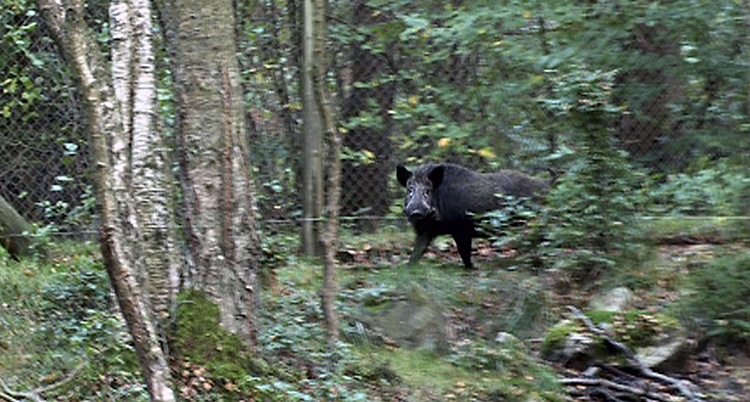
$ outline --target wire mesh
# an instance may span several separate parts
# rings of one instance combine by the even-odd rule
[[[454,17],[459,14],[437,14],[431,21],[427,12],[415,20],[395,5],[358,1],[349,5],[331,4],[328,87],[344,143],[342,209],[345,224],[358,221],[373,227],[381,219],[399,217],[398,202],[401,192],[394,178],[395,164],[413,165],[427,161],[454,162],[483,171],[512,167],[534,174],[542,174],[564,159],[552,158],[566,149],[576,151],[575,130],[567,117],[548,105],[559,99],[557,91],[564,68],[550,61],[556,52],[584,50],[562,42],[569,33],[551,16],[525,15],[508,28],[498,23],[505,17],[480,14],[472,24]],[[580,57],[593,70],[617,70],[611,103],[621,111],[611,124],[611,132],[634,166],[665,177],[724,159],[742,159],[749,147],[746,132],[750,103],[747,93],[745,26],[737,19],[725,19],[709,38],[687,25],[633,22],[633,28],[596,42],[599,49]],[[92,197],[84,116],[76,96],[75,85],[38,13],[30,9],[4,9],[0,54],[0,75],[3,79],[0,97],[0,194],[31,222],[54,223],[81,232],[90,227]],[[238,53],[242,66],[254,174],[262,219],[277,228],[281,222],[297,222],[301,216],[300,181],[302,106],[299,96],[301,21],[297,3],[264,2],[258,7],[239,10]],[[606,27],[592,25],[582,35],[596,38]],[[173,128],[169,108],[164,107],[161,127]],[[741,18],[741,11],[721,11]],[[498,27],[490,33],[486,26]]]

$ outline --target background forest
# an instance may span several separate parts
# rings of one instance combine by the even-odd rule
[[[597,400],[746,400],[749,394],[750,256],[747,251],[750,221],[750,6],[742,1],[380,1],[108,1],[0,0],[0,218],[19,215],[23,229],[3,228],[0,242],[9,252],[0,256],[0,400],[294,400],[477,400],[486,401]],[[509,198],[507,206],[482,220],[491,237],[475,246],[479,270],[462,272],[452,240],[437,242],[420,267],[406,268],[412,236],[402,213],[402,191],[393,174],[398,163],[412,167],[425,162],[454,162],[482,172],[514,168],[555,182],[542,206]],[[695,395],[669,382],[645,393],[579,382],[578,356],[558,355],[554,346],[570,332],[597,333],[567,306],[575,306],[632,349],[679,333],[689,356],[677,366],[658,369],[695,385]],[[143,327],[174,391],[173,399],[155,397],[154,384],[140,375],[147,365],[109,262],[95,244],[98,230],[114,221],[112,239],[125,243],[122,261],[133,261],[135,301],[141,296],[152,321]],[[115,174],[108,205],[97,168],[97,144],[106,149],[112,173],[120,161],[116,136],[97,143],[96,127],[120,118],[103,119],[81,78],[87,62],[99,82],[104,106],[109,92],[122,112],[126,153],[137,151],[139,111],[151,117],[155,159],[125,156],[128,174]],[[236,204],[219,197],[216,227],[207,216],[213,204],[192,191],[203,178],[236,192]],[[619,287],[634,294],[625,310],[601,315],[588,301]],[[138,196],[145,193],[173,219],[152,233],[140,214]],[[138,78],[153,74],[153,111],[138,109]],[[122,46],[129,25],[116,18],[119,5],[132,10],[133,50]],[[165,174],[152,188],[139,187],[142,166]],[[121,208],[126,197],[135,199],[131,228]],[[75,59],[75,33],[85,33],[83,59]],[[9,244],[21,238],[33,239],[18,256]],[[387,318],[409,322],[418,335],[403,332]],[[217,12],[204,26],[196,16],[215,5]],[[152,47],[142,61],[137,41],[145,36]],[[221,165],[215,176],[201,176],[212,160]],[[596,356],[600,369],[623,363]],[[119,74],[136,78],[121,93]],[[606,379],[638,387],[613,371]],[[123,55],[139,66],[118,70]],[[213,155],[212,132],[224,149]],[[66,19],[56,28],[54,5]],[[325,308],[328,295],[339,321]]]

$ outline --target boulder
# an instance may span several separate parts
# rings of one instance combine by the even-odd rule
[[[414,286],[406,292],[393,292],[386,295],[380,295],[377,300],[368,299],[361,302],[352,318],[366,327],[369,337],[394,346],[423,349],[445,354],[449,349],[448,341],[449,337],[448,324],[443,311],[418,287]]]
[[[617,287],[594,296],[589,303],[589,310],[596,311],[621,312],[630,308],[636,299],[635,294],[629,289],[625,287]]]
[[[640,361],[653,370],[664,373],[681,372],[685,371],[687,359],[692,348],[691,343],[687,338],[679,334],[671,334],[660,337],[659,341],[654,345],[638,348],[635,352]]]

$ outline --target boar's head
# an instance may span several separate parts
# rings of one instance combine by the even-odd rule
[[[426,169],[417,169],[413,173],[400,164],[397,168],[397,176],[399,183],[408,189],[404,204],[404,212],[410,222],[414,223],[421,220],[428,219],[439,220],[440,218],[438,209],[436,208],[435,189],[442,183],[445,169],[444,165],[426,165]]]

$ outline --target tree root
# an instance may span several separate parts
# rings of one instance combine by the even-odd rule
[[[602,330],[596,326],[576,307],[568,306],[571,313],[585,325],[587,329],[605,341],[609,345],[622,353],[632,367],[637,370],[641,377],[657,381],[668,386],[677,391],[689,402],[702,402],[701,396],[692,390],[689,382],[681,380],[653,371],[642,362],[628,346],[615,340]],[[582,377],[584,378],[565,378],[560,381],[563,385],[598,387],[600,392],[609,400],[620,401],[620,397],[610,394],[610,391],[627,394],[631,399],[635,398],[658,401],[667,401],[668,399],[649,391],[647,388],[625,385],[606,379]]]

